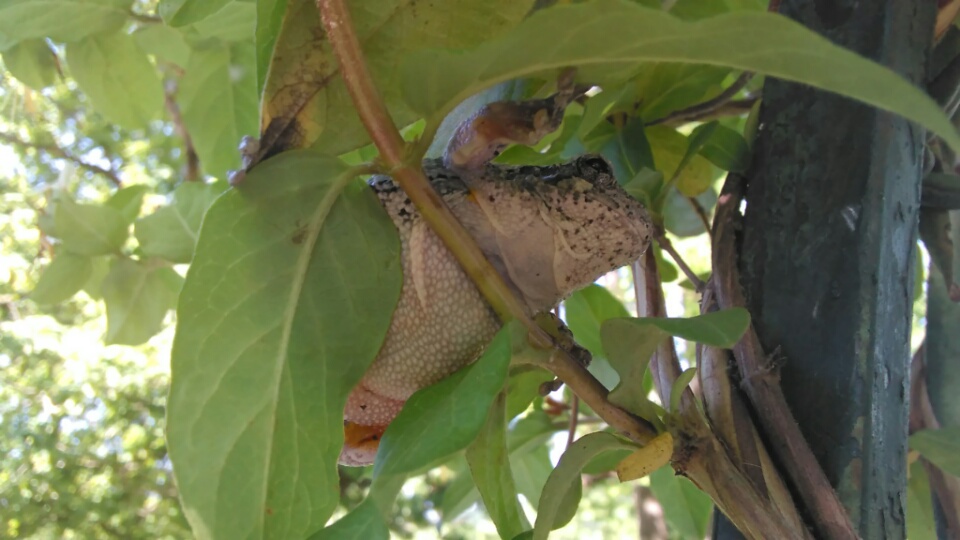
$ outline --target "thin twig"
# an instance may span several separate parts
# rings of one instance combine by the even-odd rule
[[[69,153],[58,146],[51,144],[47,144],[25,141],[11,134],[5,133],[0,133],[0,140],[22,148],[30,148],[44,152],[56,158],[63,159],[74,163],[82,168],[105,177],[109,180],[117,187],[122,187],[122,182],[118,175],[113,171],[85,161]]]
[[[573,443],[576,437],[576,432],[579,419],[579,398],[574,394],[571,399],[570,406],[567,439],[565,448],[569,448]]]
[[[744,72],[726,89],[714,98],[692,106],[672,112],[663,117],[647,122],[645,126],[652,126],[660,124],[684,123],[701,119],[719,109],[729,102],[747,85],[754,75],[752,72]]]
[[[460,264],[498,315],[505,320],[515,318],[523,323],[529,332],[529,338],[533,345],[544,349],[553,347],[553,339],[532,320],[525,306],[506,285],[502,278],[487,260],[469,233],[460,223],[433,189],[423,173],[418,157],[410,155],[373,81],[366,64],[346,5],[344,0],[316,0],[322,22],[332,48],[340,63],[340,71],[358,114],[380,154],[380,159],[388,172],[409,197],[425,220]],[[640,443],[648,442],[656,436],[656,430],[647,422],[614,405],[607,400],[608,392],[593,376],[566,351],[557,348],[545,365],[600,416],[626,436]],[[409,163],[412,156],[417,163]]]
[[[186,160],[186,168],[184,180],[190,182],[201,180],[199,157],[193,144],[191,135],[187,129],[183,119],[179,105],[176,101],[177,85],[176,81],[169,81],[164,87],[165,106],[171,117],[175,131],[183,141]]]
[[[706,210],[700,202],[694,197],[687,196],[686,199],[692,207],[703,225],[708,236],[712,241],[712,227]]]
[[[773,452],[815,521],[815,527],[821,537],[832,540],[857,538],[857,534],[842,504],[803,436],[789,408],[779,383],[779,377],[769,366],[756,332],[751,326],[734,348],[743,386]],[[746,306],[739,280],[735,235],[742,218],[739,207],[744,195],[744,177],[731,173],[727,178],[715,212],[714,231],[713,264],[718,304],[723,309]]]
[[[705,284],[692,270],[674,247],[671,242],[666,236],[665,232],[661,232],[657,235],[656,239],[662,250],[670,255],[693,285],[698,292],[703,292]]]

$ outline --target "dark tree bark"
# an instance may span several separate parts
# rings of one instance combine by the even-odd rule
[[[769,79],[764,86],[760,128],[750,172],[740,263],[750,310],[763,345],[781,364],[783,389],[803,432],[864,539],[905,538],[905,475],[911,322],[923,131],[898,117],[840,97],[799,85]],[[927,0],[784,0],[780,11],[839,44],[892,68],[917,84],[922,81],[937,3]],[[718,540],[736,538],[718,529]]]

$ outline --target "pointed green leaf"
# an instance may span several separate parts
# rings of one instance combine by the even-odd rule
[[[438,119],[464,98],[498,82],[573,66],[620,66],[648,61],[706,64],[759,73],[805,84],[843,95],[904,116],[943,137],[951,147],[960,151],[960,136],[937,104],[917,88],[893,72],[840,47],[791,20],[773,13],[735,12],[692,22],[683,21],[658,9],[650,9],[625,0],[601,0],[595,2],[559,5],[535,13],[509,32],[470,51],[418,51],[406,57],[401,69],[403,94],[412,108],[428,118]]]
[[[130,129],[142,128],[159,114],[164,100],[162,85],[156,70],[145,54],[130,35],[120,32],[107,34],[98,34],[68,45],[66,49],[66,59],[72,74],[81,90],[87,95],[94,108],[108,119]]]
[[[98,300],[102,299],[102,288],[103,282],[110,270],[113,258],[109,256],[91,257],[90,259],[92,268],[90,275],[82,287],[82,290],[93,299]]]
[[[68,252],[63,252],[58,254],[44,270],[34,289],[29,295],[31,299],[39,304],[56,304],[67,300],[79,291],[91,276],[93,269],[93,264],[90,257],[75,255]]]
[[[129,226],[121,212],[109,206],[76,203],[68,198],[64,197],[57,201],[54,213],[54,230],[63,244],[64,249],[75,254],[91,256],[118,253],[129,235]]]
[[[20,42],[9,49],[4,51],[2,55],[4,65],[10,73],[22,83],[35,90],[39,91],[55,82],[58,74],[58,63],[55,53],[43,39],[31,39]]]
[[[139,215],[145,194],[148,190],[148,186],[140,184],[125,187],[117,191],[106,201],[105,205],[117,210],[128,224],[132,223]]]
[[[407,400],[402,410],[385,431],[378,450],[374,467],[374,475],[392,475],[409,473],[463,449],[473,441],[483,426],[491,404],[505,384],[511,353],[511,323],[499,331],[478,360],[435,384],[418,391]]]
[[[676,475],[670,466],[665,466],[650,474],[650,488],[663,509],[664,517],[672,530],[681,538],[703,538],[706,534],[712,507],[712,503],[709,497],[686,478]]]
[[[947,473],[960,477],[960,427],[946,427],[934,430],[921,430],[911,435],[909,441],[910,448],[918,451],[925,458]]]
[[[691,367],[682,372],[673,383],[670,396],[670,412],[676,414],[679,410],[680,401],[683,392],[697,374],[697,367]]]
[[[231,46],[215,41],[193,51],[180,86],[178,98],[181,105],[183,118],[206,173],[221,179],[225,178],[227,170],[240,168],[241,163],[238,146],[242,137],[246,135],[255,135],[257,131],[257,107],[256,76],[252,45],[237,45]]]
[[[563,524],[559,519],[569,505],[568,494],[581,487],[580,476],[582,468],[595,457],[606,451],[637,448],[633,445],[609,432],[594,432],[574,441],[563,454],[543,489],[538,509],[533,538],[537,540],[543,540],[547,538],[549,531]]]
[[[121,257],[114,261],[109,272],[102,283],[101,289],[106,307],[108,325],[105,340],[108,344],[138,345],[143,343],[162,329],[162,322],[168,312],[174,308],[184,279],[171,268],[144,263]]]
[[[372,500],[368,499],[362,502],[345,516],[330,526],[323,529],[310,537],[310,540],[389,540],[390,532],[383,517]]]
[[[466,449],[465,455],[470,467],[472,476],[481,496],[488,514],[494,523],[501,538],[512,537],[526,530],[530,527],[520,506],[508,456],[506,440],[506,396],[502,391],[494,401],[486,421],[478,436]]]
[[[339,502],[338,460],[343,442],[343,409],[348,395],[377,354],[389,326],[401,287],[398,233],[370,189],[334,158],[303,151],[285,153],[265,162],[248,173],[241,187],[224,193],[207,212],[178,309],[177,331],[171,357],[172,385],[168,402],[167,441],[185,511],[198,538],[301,538],[322,528]]]
[[[202,219],[207,209],[222,192],[225,187],[223,183],[205,184],[191,182],[182,184],[173,192],[171,203],[157,210],[152,214],[138,220],[135,229],[135,235],[140,244],[141,250],[147,255],[161,258],[176,263],[189,263],[193,255]]]
[[[228,42],[236,42],[245,46],[250,46],[254,38],[257,12],[256,2],[243,0],[233,0],[209,16],[187,27],[182,28],[187,36],[195,40],[218,39]],[[251,68],[255,70],[255,65],[251,59]],[[207,0],[201,0],[204,4]]]
[[[664,173],[683,195],[690,196],[698,195],[710,187],[718,171],[710,162],[698,153],[706,138],[698,135],[708,135],[715,124],[706,124],[708,132],[701,131],[688,137],[672,128],[664,126],[653,126],[646,131],[657,168]],[[660,209],[670,192],[660,190]]]
[[[566,322],[573,332],[577,342],[586,348],[596,357],[607,357],[601,345],[600,331],[601,325],[604,321],[613,318],[624,318],[629,316],[625,307],[605,288],[593,284],[575,292],[564,301],[565,316]]]
[[[700,150],[700,154],[717,167],[730,172],[744,172],[749,165],[750,152],[749,146],[743,136],[735,130],[721,124],[717,124],[709,138]]]
[[[6,0],[0,3],[0,35],[15,41],[47,37],[59,42],[69,42],[78,40],[90,35],[119,29],[127,19],[132,0]]]

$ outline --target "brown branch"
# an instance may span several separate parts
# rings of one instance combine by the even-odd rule
[[[670,113],[663,117],[647,122],[645,126],[652,126],[665,123],[669,124],[690,122],[692,121],[701,120],[720,109],[733,99],[749,82],[755,73],[749,72],[744,72],[726,89],[712,99]]]
[[[39,143],[23,140],[12,134],[4,133],[0,132],[0,140],[25,149],[34,149],[48,154],[56,158],[66,160],[71,162],[82,168],[105,177],[109,180],[117,187],[122,187],[122,182],[118,175],[113,171],[85,161],[73,155],[56,145]]]
[[[174,81],[170,81],[165,85],[164,92],[164,100],[166,108],[171,117],[175,131],[183,141],[186,161],[186,167],[184,181],[192,182],[201,180],[199,155],[197,153],[190,134],[185,125],[180,108],[175,99],[177,90],[177,83]]]
[[[706,284],[696,275],[676,250],[666,235],[665,231],[660,230],[655,238],[662,250],[670,255],[680,268],[681,270],[694,286],[697,291],[703,293]]]
[[[708,236],[712,241],[712,227],[706,210],[700,202],[695,197],[691,197],[685,197],[688,202],[693,208],[704,227]]]
[[[733,349],[740,373],[742,386],[751,403],[771,449],[815,521],[815,527],[821,537],[832,540],[857,538],[857,534],[842,504],[799,429],[786,401],[779,383],[779,376],[771,367],[754,330],[751,326]],[[739,207],[744,195],[744,177],[731,173],[727,178],[717,206],[714,223],[713,268],[718,302],[721,308],[742,307],[746,304],[739,281],[735,234],[742,218]]]
[[[469,233],[460,223],[433,189],[422,171],[419,156],[411,155],[374,84],[363,56],[345,0],[316,0],[322,22],[332,48],[340,63],[340,71],[358,114],[380,154],[380,159],[386,170],[409,197],[425,220],[455,257],[497,314],[505,321],[515,317],[528,329],[530,341],[539,348],[551,348],[555,344],[548,334],[533,321],[525,306],[513,293],[485,257]],[[656,430],[647,422],[610,403],[607,399],[608,391],[567,351],[556,349],[544,367],[548,368],[599,415],[626,436],[643,444],[656,436]],[[415,158],[417,163],[410,163],[411,158]]]

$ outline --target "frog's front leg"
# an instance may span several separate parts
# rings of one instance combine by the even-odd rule
[[[558,92],[548,98],[524,101],[500,101],[487,104],[460,124],[454,132],[443,155],[443,165],[469,179],[471,172],[480,171],[509,144],[535,145],[545,136],[560,127],[566,107],[584,92],[574,84],[575,69],[566,69],[560,76],[557,82]]]

